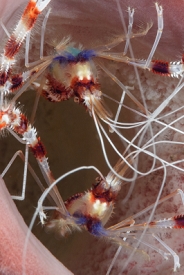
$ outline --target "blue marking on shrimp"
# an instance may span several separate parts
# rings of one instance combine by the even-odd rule
[[[96,55],[95,51],[93,50],[80,50],[76,48],[72,47],[68,47],[66,51],[61,55],[57,55],[57,56],[53,58],[53,61],[57,61],[61,64],[73,63],[84,62],[88,61],[95,57]]]
[[[73,215],[76,219],[76,223],[81,226],[85,226],[89,232],[93,235],[98,237],[103,236],[107,236],[107,232],[106,230],[103,226],[100,220],[96,218],[90,216],[90,215],[88,216],[80,214],[76,214],[76,213]]]

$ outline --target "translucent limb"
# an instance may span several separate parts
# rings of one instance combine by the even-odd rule
[[[123,54],[125,55],[127,52],[130,39],[136,36],[136,35],[132,34],[133,19],[134,13],[134,9],[131,10],[129,6],[128,8],[129,22],[128,28],[128,32],[126,34],[124,40],[123,38],[119,38],[117,41],[113,41],[113,42],[100,47],[95,48],[94,50],[98,52],[108,51],[113,48],[115,47],[125,40],[126,40],[126,42]],[[143,34],[140,34],[140,36],[145,35],[145,33],[141,33]]]
[[[37,8],[41,11],[39,12],[43,11],[44,8],[48,5],[51,0],[39,0],[35,1],[38,3],[36,4]]]
[[[119,104],[115,117],[114,122],[115,126],[117,122],[121,111],[122,106],[125,96],[126,91],[125,93],[124,89],[119,103]],[[135,87],[130,87],[126,86],[126,89],[130,89],[133,90],[134,88]],[[113,131],[110,127],[109,131],[112,133],[113,133]]]
[[[17,157],[18,156],[24,162],[24,166],[26,165],[26,157],[19,149],[13,156],[9,162],[6,167],[1,174],[2,179],[3,178],[10,168],[13,163]],[[40,180],[27,160],[27,167],[24,167],[24,170],[25,169],[29,168],[28,169],[34,179],[42,191],[42,193],[45,189]],[[22,192],[21,196],[12,196],[13,199],[18,200],[23,200],[23,198],[25,198],[26,180],[26,178],[24,183],[24,177],[24,176],[23,175]],[[24,175],[26,173],[22,174]],[[24,186],[25,183],[25,188]]]
[[[24,167],[23,178],[22,187],[22,191],[20,196],[12,196],[11,195],[12,199],[19,200],[24,200],[25,198],[26,182],[27,178],[27,174],[28,158],[28,150],[29,152],[28,144],[26,144],[25,147],[25,156]],[[20,156],[20,152],[22,151],[17,151],[12,158],[2,173],[1,175],[2,179],[4,176],[10,168],[13,163],[18,155],[19,156]]]
[[[184,81],[182,84],[183,79],[182,77],[179,81],[178,85],[176,87],[169,97],[166,98],[159,106],[152,114],[150,118],[151,119],[155,119],[166,107],[169,103],[180,91],[183,87],[184,85]]]
[[[168,256],[169,256],[173,255],[171,253],[167,253],[164,251],[154,246],[143,240],[141,240],[140,243],[143,244],[148,247],[160,254],[165,260],[168,260]],[[109,267],[108,268],[106,275],[109,275],[119,255],[122,249],[122,246],[119,246],[113,258]],[[133,237],[133,239],[135,239],[139,241],[140,240],[136,237]],[[175,259],[179,260],[178,258]],[[175,253],[173,250],[172,251]]]
[[[153,204],[153,208],[148,220],[148,224],[150,222],[152,218],[158,204],[160,200],[160,197],[165,183],[166,173],[166,169],[164,172],[164,176],[161,187],[158,194],[157,198],[154,205]],[[143,230],[143,232],[140,237],[135,247],[135,249],[137,248],[142,241],[143,238],[146,233],[147,229],[147,228],[146,226]],[[129,257],[124,268],[122,269],[124,270],[132,258],[134,254],[135,251],[133,251]],[[130,226],[129,229],[130,230],[131,230]]]
[[[135,180],[131,182],[128,192],[122,201],[123,204],[125,204],[129,199],[132,193],[135,186],[136,181]]]
[[[0,19],[0,24],[2,28],[7,36],[8,37],[10,37],[10,34],[5,26],[2,21],[2,19]]]
[[[25,144],[26,146],[27,142],[21,138],[9,127],[7,129],[12,135],[12,136],[16,137],[14,138],[18,140],[16,141],[18,141],[22,144]]]
[[[162,35],[163,29],[163,11],[162,7],[157,4],[159,3],[155,3],[156,8],[157,12],[157,17],[158,25],[157,34],[153,45],[150,53],[147,59],[148,60],[143,60],[135,59],[132,55],[132,58],[128,58],[130,57],[124,55],[124,53],[117,53],[107,52],[109,53],[103,52],[99,53],[98,56],[107,59],[125,63],[137,67],[144,69],[147,69],[161,75],[163,75],[175,77],[183,76],[184,67],[183,66],[183,61],[171,62],[167,62],[156,60],[158,61],[152,61],[153,56],[157,48],[159,42]],[[123,18],[122,13],[119,2],[117,0],[117,3],[119,11],[121,18]],[[123,22],[124,29],[126,32],[126,29],[124,24]]]
[[[46,14],[42,24],[41,34],[41,38],[40,51],[40,59],[43,59],[44,41],[45,31],[47,23],[51,10],[51,8],[49,8],[48,12]]]
[[[35,120],[36,113],[38,106],[39,101],[43,87],[45,83],[45,78],[46,77],[42,76],[41,81],[39,86],[36,90],[36,95],[32,111],[30,121],[31,124],[35,123],[34,122],[34,118]]]
[[[171,125],[175,123],[178,121],[182,118],[182,116],[178,118],[172,122],[168,124],[165,123],[161,121],[160,122],[161,118],[156,119],[156,117],[164,108],[168,103],[165,102],[164,104],[162,103],[161,102],[160,106],[156,109],[160,111],[155,113],[154,113],[149,116],[147,121],[143,122],[144,127],[141,128],[132,141],[130,141],[126,140],[118,131],[117,133],[122,139],[126,141],[129,145],[127,148],[127,149],[131,146],[135,146],[133,143],[141,133],[142,131],[143,133],[144,128],[148,127],[147,124],[149,125],[150,123],[155,121],[161,125],[165,126],[165,128],[164,128],[159,131],[151,138],[144,144],[144,148],[148,148],[148,144],[153,141],[155,145],[161,143],[161,141],[159,142],[154,142],[155,137],[156,138],[164,131],[167,129],[170,129],[182,134],[183,132],[179,129],[177,129]],[[171,98],[167,98],[166,101],[171,100],[176,93],[180,91],[180,90],[183,86],[183,84],[180,85],[181,81],[180,81],[176,88],[171,96]],[[103,120],[104,122],[108,124],[110,128],[114,127],[113,122],[108,117],[107,120]],[[116,122],[116,128],[121,128],[121,125],[125,125],[125,124],[118,122]],[[168,167],[169,163],[167,161],[166,163],[164,159],[163,161]],[[167,116],[174,113],[175,111],[174,111],[164,116]],[[180,144],[182,144],[183,143],[172,142],[179,145]],[[171,162],[170,166],[174,167]],[[178,111],[182,109],[182,107],[178,109]],[[127,127],[122,126],[123,129]],[[109,120],[112,123],[108,123]],[[168,143],[170,141],[164,141]],[[181,168],[177,168],[175,165],[175,168],[179,169]],[[153,145],[153,143],[151,143],[152,147]],[[138,114],[141,115],[141,113]],[[143,117],[145,116],[143,115],[142,115]],[[145,118],[147,118],[146,115]],[[173,143],[171,142],[170,142],[171,144]],[[145,126],[144,124],[145,122]]]
[[[163,248],[164,246],[166,250],[170,252],[169,253],[173,256],[174,262],[174,272],[178,271],[176,270],[180,268],[179,256],[167,245],[157,236],[158,235],[153,234],[152,235],[157,241],[163,245]]]
[[[126,42],[123,54],[126,55],[127,53],[130,41],[130,38],[132,33],[133,19],[134,13],[134,9],[131,10],[129,6],[128,8],[129,20],[128,31],[127,35]]]
[[[169,253],[167,253],[160,249],[150,244],[149,243],[142,240],[141,243],[142,243],[147,246],[153,250],[154,250],[158,253],[166,260],[168,260],[168,256],[172,255]],[[135,236],[134,238],[138,240]]]
[[[132,30],[133,21],[134,9],[130,10],[132,9],[128,8],[129,18],[128,34],[126,31],[127,34],[121,37],[121,36],[109,43],[101,46],[95,47],[94,50],[97,56],[100,57],[104,58],[111,59],[111,53],[106,52],[117,46],[121,43],[125,41],[126,41],[124,52],[120,55],[123,56],[125,55],[128,48],[129,43],[130,39],[138,37],[141,37],[146,35],[152,26],[152,22],[147,24],[145,29],[137,33],[133,33]]]
[[[29,48],[30,42],[31,32],[29,32],[26,37],[25,52],[25,65],[27,68],[31,67],[31,65],[32,63],[29,63]],[[33,64],[38,65],[36,64],[34,64],[36,63],[34,61]]]
[[[136,154],[132,157],[135,161],[135,157],[139,155],[140,152],[143,152],[152,157],[153,157],[153,163],[151,168],[150,171],[149,171],[145,173],[141,173],[136,167],[137,166],[135,163],[135,168],[128,160],[129,157],[131,159],[131,154],[134,154],[135,152],[130,153],[130,155],[129,155],[125,157],[124,156],[128,149],[127,148],[123,154],[122,154],[118,151],[116,147],[111,140],[100,123],[94,115],[94,119],[95,123],[98,133],[101,143],[103,152],[106,162],[110,169],[115,175],[121,179],[125,180],[125,178],[124,178],[117,174],[110,164],[107,157],[102,136],[100,132],[100,129],[101,129],[106,138],[114,150],[123,161],[137,174],[145,175],[149,174],[155,165],[155,160],[157,159],[161,161],[163,160],[159,158],[159,157],[151,152],[147,151],[144,147],[142,148],[141,148],[133,143],[133,141],[130,141],[128,140],[122,135],[111,125],[111,126],[113,129],[118,135],[123,140],[121,141],[126,141],[128,145],[127,147],[133,146],[134,147],[137,149]],[[126,182],[127,181],[131,181],[135,179],[136,178],[134,174],[133,178],[129,179],[126,178]],[[152,144],[153,146],[155,145],[153,144]]]
[[[12,158],[2,173],[1,176],[4,177],[4,176],[10,168],[17,156],[18,156],[23,160],[24,164],[23,182],[22,185],[22,192],[21,196],[12,196],[13,199],[18,200],[24,200],[25,198],[26,183],[27,175],[27,168],[28,168],[32,175],[35,180],[43,192],[45,189],[39,179],[36,175],[34,171],[30,165],[29,166],[28,159],[28,149],[29,144],[25,141],[20,138],[12,129],[8,128],[7,128],[9,131],[20,143],[25,144],[25,158],[21,151],[17,151]],[[48,181],[48,178],[47,179]]]
[[[131,155],[132,153],[134,160],[136,156],[137,156],[142,152],[152,157],[153,159],[153,163],[151,169],[145,173],[142,174],[142,176],[148,175],[150,173],[156,170],[154,168],[155,164],[155,160],[158,160],[164,163],[165,166],[169,166],[174,168],[183,172],[182,168],[176,166],[175,164],[180,163],[183,161],[181,160],[177,162],[170,163],[164,160],[154,153],[154,154],[150,151],[148,151],[149,147],[153,147],[153,148],[157,145],[163,143],[183,145],[183,142],[168,141],[154,141],[155,138],[165,130],[165,128],[161,130],[150,138],[142,147],[140,146],[141,142],[142,139],[149,125],[145,124],[138,132],[131,141],[130,141],[124,137],[116,128],[111,123],[107,123],[107,121],[103,120],[105,122],[109,125],[109,127],[113,128],[114,132],[124,141],[129,145],[125,147],[127,148],[126,149],[122,155],[119,151],[118,152],[115,146],[110,139],[99,121],[98,122],[99,125],[105,136],[113,148],[119,156],[124,162],[127,162],[127,159],[132,156]],[[162,125],[167,125],[165,126],[169,128],[175,130],[177,132],[182,134],[182,131],[171,126],[161,122],[158,122]],[[127,158],[123,157],[129,149],[131,145],[133,147],[137,150],[136,151],[132,151],[131,154],[126,156],[126,157]],[[142,136],[139,140],[138,146],[134,143],[137,138],[142,132]],[[135,170],[135,167],[133,168],[130,162],[128,163],[127,163],[130,168]],[[137,173],[141,174],[142,173],[137,170]],[[179,117],[176,121],[180,119]]]
[[[109,266],[107,271],[106,274],[107,275],[109,275],[114,265],[114,264],[116,261],[122,249],[122,246],[119,246],[114,256],[112,261],[111,262],[110,266]]]
[[[120,245],[117,250],[114,256],[108,269],[106,275],[109,275],[118,257],[122,249],[122,246]],[[130,221],[130,226],[135,223],[134,222],[133,220],[132,223]],[[126,241],[127,238],[125,237],[124,236],[123,241]],[[129,233],[129,231],[126,232]]]
[[[32,176],[42,192],[44,192],[45,188],[36,174],[34,170],[30,164],[29,163],[28,161],[28,169]],[[19,153],[19,155],[23,162],[25,162],[25,157],[23,153],[21,152],[23,151],[18,151]]]
[[[24,168],[23,177],[22,188],[21,195],[19,196],[12,196],[11,195],[12,199],[18,200],[22,200],[21,201],[25,199],[26,182],[27,178],[27,174],[28,158],[28,144],[26,144],[25,149],[25,153]],[[4,176],[10,168],[13,163],[18,155],[19,157],[21,153],[20,152],[22,151],[17,151],[12,158],[2,173],[1,175],[2,179]]]
[[[151,127],[149,124],[149,118],[147,123],[145,123],[145,124],[133,139],[134,140],[130,141],[126,140],[126,141],[129,145],[127,146],[125,151],[123,155],[118,152],[114,145],[111,141],[107,134],[102,126],[98,120],[98,123],[99,125],[104,134],[109,142],[113,148],[117,153],[120,157],[124,161],[126,162],[131,155],[131,154],[126,157],[126,161],[123,157],[128,150],[129,150],[130,146],[134,146],[134,144],[132,144],[136,139],[141,132],[142,132],[142,136],[139,140],[138,147],[136,147],[138,150],[135,154],[132,159],[136,160],[135,159],[135,158],[140,152],[144,152],[147,154],[146,150],[145,152],[145,147],[140,149],[138,149],[138,148],[142,142],[143,137],[146,132],[147,128],[149,127],[152,134],[153,140],[154,138]],[[107,118],[108,121],[107,121],[103,119],[102,120],[109,125],[110,130],[114,132],[114,131],[118,134],[123,141],[126,139],[116,130],[115,131],[116,124],[114,127],[114,121],[110,120],[111,119]],[[154,169],[155,163],[155,158],[156,153],[155,150],[155,145],[153,142],[152,146],[153,146],[154,155],[152,155],[153,157],[153,163],[151,169],[146,173],[144,175],[148,174]],[[132,191],[134,187],[135,182],[135,178],[132,183],[128,194],[125,200],[126,201],[131,194]],[[99,131],[98,125],[96,124],[101,142],[101,144],[103,144],[103,140]],[[129,161],[127,168],[130,167],[135,171],[135,166],[134,169],[131,165],[131,162]],[[108,165],[112,172],[113,171],[114,173],[115,169],[113,168],[112,170],[112,165],[111,167],[108,161]],[[119,123],[115,122],[118,124],[117,128],[121,128],[121,123],[117,122]],[[102,148],[104,155],[106,154],[104,145]],[[119,178],[121,178],[120,175],[124,175],[119,173]],[[112,124],[108,122],[109,121],[111,121],[112,121]],[[105,156],[107,163],[108,160]],[[119,106],[120,108],[121,106],[121,102]],[[136,171],[136,172],[142,174],[138,171]]]
[[[137,175],[138,174],[134,173],[133,177],[129,179],[130,178],[126,178],[118,174],[111,165],[109,161],[107,156],[106,151],[103,140],[102,136],[100,132],[99,126],[100,124],[95,115],[94,112],[93,107],[92,109],[92,113],[94,120],[95,124],[101,144],[104,157],[107,164],[110,170],[120,179],[126,181],[131,181],[135,179],[136,179]],[[130,164],[129,163],[116,148],[112,142],[110,141],[112,146],[115,151],[123,160],[129,167]]]
[[[124,32],[127,34],[127,38],[125,48],[123,53],[107,53],[103,52],[98,54],[98,56],[103,58],[112,60],[120,62],[124,62],[129,64],[130,59],[124,55],[127,53],[128,46],[130,46],[130,40],[131,36],[130,35],[132,30],[133,18],[134,10],[131,11],[130,8],[128,9],[129,15],[129,19],[128,34],[127,31],[122,12],[120,5],[119,0],[116,0],[118,9],[122,23],[123,23]],[[149,29],[151,28],[152,24],[147,24],[147,28],[144,33],[141,33],[141,35],[138,35],[139,36],[146,35]],[[156,4],[157,14],[159,14],[160,16],[159,9],[158,4]],[[161,28],[161,26],[162,21],[159,17],[158,19],[158,23]],[[132,33],[132,37],[136,37],[137,35]],[[160,37],[156,38],[159,39],[159,38]],[[132,65],[134,65],[133,62]],[[137,65],[136,63],[135,66]],[[159,40],[158,41],[159,43]]]
[[[113,230],[119,230],[119,228],[121,233],[121,227],[124,232],[124,225],[125,226],[130,223],[130,221],[134,220],[147,212],[152,209],[155,205],[155,203],[153,203],[136,214],[133,215],[127,218],[121,222],[108,228],[108,229]],[[180,189],[178,189],[168,195],[158,200],[157,205],[157,206],[162,203],[178,195],[182,196],[181,197],[182,203],[184,206],[184,194],[182,190]],[[128,229],[134,230],[133,227],[127,227],[125,230],[126,231]]]
[[[150,63],[156,50],[161,37],[162,35],[164,22],[163,24],[163,10],[162,6],[159,6],[158,3],[155,3],[157,13],[158,27],[157,34],[153,45],[150,53],[147,59],[145,64],[145,68],[148,68],[150,65]]]
[[[142,254],[143,254],[144,257],[145,255],[148,261],[150,259],[148,254],[146,252],[142,250],[137,248],[136,246],[136,248],[131,245],[130,245],[125,241],[128,237],[129,236],[129,232],[126,232],[125,236],[123,239],[119,237],[115,237],[111,239],[113,240],[117,243],[121,245],[121,246],[129,249],[134,250],[134,252],[138,252]]]
[[[37,161],[43,176],[48,186],[52,186],[50,185],[55,181],[53,177],[50,172],[51,172],[49,167],[48,164],[47,158],[45,158],[41,161],[40,162],[37,158]],[[63,200],[56,186],[55,185],[51,191],[50,195],[55,203],[60,208],[62,212],[67,210],[66,209],[66,208]]]
[[[122,85],[124,84],[118,80],[115,75],[112,74],[101,62],[97,62],[97,63],[103,70],[112,80],[116,82],[119,87],[126,92],[126,93],[131,99],[143,112],[143,113],[147,114],[147,110],[145,108],[133,95],[133,93],[132,95],[127,88],[126,90],[126,86]]]
[[[51,63],[52,61],[52,57],[49,56],[48,55],[47,60],[43,61],[45,62],[40,62],[40,64],[32,69],[33,70],[35,71],[35,74],[24,84],[22,88],[20,88],[18,92],[16,94],[11,101],[12,104],[16,102],[18,98],[22,95],[33,82],[40,76]]]
[[[117,53],[101,53],[100,57],[112,60],[119,62],[123,62],[138,67],[145,69],[152,70],[152,68],[155,73],[159,73],[163,75],[170,75],[174,77],[182,76],[183,72],[183,66],[182,62],[172,62],[169,64],[168,62],[158,61],[156,62],[152,61],[153,56],[155,52],[163,32],[163,11],[162,7],[157,4],[159,3],[155,3],[157,13],[157,17],[158,25],[157,34],[153,45],[150,53],[147,59],[148,60],[140,60],[132,58],[126,57],[125,56],[123,52],[123,54]],[[117,1],[118,8],[120,13],[122,19],[122,13],[119,2]],[[164,66],[161,69],[157,68],[157,62],[161,67]],[[124,28],[126,30],[125,25]]]
[[[178,133],[183,134],[183,131],[172,126],[174,124],[178,121],[182,119],[182,116],[179,117],[171,122],[172,123],[167,124],[162,121],[163,119],[164,118],[177,112],[178,111],[182,111],[183,107],[178,108],[178,109],[158,118],[154,118],[153,121],[159,124],[164,126],[164,127],[151,137],[144,145],[143,149],[150,148],[148,147],[149,143],[152,147],[153,145],[153,141],[155,145],[163,143],[160,141],[154,142],[154,139],[158,138],[165,130],[169,129],[173,130]],[[140,130],[136,135],[132,141],[129,141],[124,138],[119,132],[117,132],[120,137],[121,138],[126,141],[129,145],[127,148],[131,146],[134,146],[134,142],[147,126],[146,127],[147,124],[152,122],[152,116],[156,117],[156,116],[152,114],[148,119],[147,121],[143,122],[141,123],[143,124],[135,124],[134,126],[139,126],[143,125],[144,127],[140,129]],[[121,129],[127,129],[133,127],[132,123],[132,127],[130,123],[130,127],[125,127],[126,124],[120,122],[116,122],[115,128]],[[163,161],[166,166],[170,166],[174,168],[181,170],[179,171],[184,171],[179,167],[174,166],[175,163],[177,164],[177,162],[171,163],[170,164],[164,160]],[[109,125],[110,128],[114,127],[114,124],[112,119],[107,118],[107,120],[102,120]],[[176,144],[180,145],[179,144],[183,145],[183,143],[181,142],[177,142],[171,141],[165,140],[167,141],[162,141],[165,143]],[[181,85],[177,85],[176,90],[177,88],[177,92],[181,89]],[[147,118],[147,117],[140,113],[138,114],[141,115],[141,116]],[[160,106],[156,109],[160,110]],[[180,163],[183,161],[179,161],[178,163]],[[159,113],[163,110],[162,108]],[[164,103],[161,103],[161,107],[162,105]],[[170,97],[173,98],[173,95]],[[125,153],[124,151],[123,156]],[[178,82],[181,83],[181,82],[182,81]],[[168,100],[168,99],[169,98],[165,99]],[[132,110],[132,111],[136,112],[133,110]]]

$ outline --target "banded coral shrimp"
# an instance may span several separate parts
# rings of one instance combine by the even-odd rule
[[[37,215],[39,215],[42,223],[46,225],[48,228],[55,229],[57,233],[63,236],[70,234],[74,231],[85,229],[93,235],[97,237],[102,237],[113,241],[124,248],[129,248],[128,244],[126,244],[127,239],[132,238],[138,240],[139,244],[142,243],[163,256],[167,261],[169,256],[173,256],[174,262],[174,272],[180,267],[180,261],[178,255],[156,235],[153,233],[146,232],[146,230],[160,228],[179,229],[184,228],[183,215],[179,215],[174,217],[157,221],[150,221],[153,216],[153,210],[151,214],[148,222],[136,225],[134,220],[146,212],[156,207],[161,203],[179,194],[181,195],[182,202],[184,205],[184,195],[183,191],[179,189],[163,198],[157,197],[157,205],[156,202],[137,213],[129,217],[123,221],[108,228],[105,228],[105,225],[109,219],[113,211],[115,200],[123,182],[111,172],[105,177],[101,174],[95,166],[84,166],[75,169],[63,175],[46,189],[43,193],[38,202],[38,206],[32,219],[29,229],[32,230]],[[43,205],[45,199],[54,186],[61,180],[73,173],[84,169],[93,169],[98,173],[100,177],[98,177],[90,190],[83,193],[79,193],[68,199],[65,203],[66,209],[63,211],[58,204],[56,207]],[[156,239],[167,251],[166,253],[161,249],[156,247],[143,239],[147,234]],[[124,175],[127,169],[125,164],[119,161],[114,168],[120,175]],[[23,256],[23,270],[26,272],[25,264],[27,251],[27,245],[29,241],[29,233],[27,234]],[[48,222],[45,212],[50,210],[54,210],[54,214]],[[143,235],[136,237],[136,231],[143,230]],[[162,190],[166,174],[165,175],[161,187]],[[108,275],[113,265],[108,269],[107,273]],[[138,244],[133,252],[137,251]],[[125,263],[124,270],[128,264]],[[117,254],[114,259],[117,258]]]
[[[88,266],[90,262],[91,264],[92,262],[91,258],[89,262],[88,261]],[[100,260],[100,256],[99,256],[97,260]],[[135,2],[133,6],[136,6],[136,4]],[[145,21],[147,21],[146,18]],[[127,73],[130,74],[130,72]],[[69,167],[68,171],[70,169]],[[72,156],[73,158],[73,153]],[[71,9],[70,8],[70,10],[71,10]],[[149,77],[148,76],[148,78],[149,78]],[[154,107],[153,108],[154,110]],[[78,161],[79,161],[79,160],[78,159]]]

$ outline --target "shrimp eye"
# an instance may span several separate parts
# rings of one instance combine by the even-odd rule
[[[77,103],[79,103],[79,98],[75,96],[74,98],[74,102]]]

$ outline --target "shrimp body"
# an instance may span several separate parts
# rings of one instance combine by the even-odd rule
[[[57,102],[67,100],[73,97],[75,102],[84,104],[91,115],[92,106],[95,108],[101,118],[110,117],[110,115],[103,106],[101,96],[102,94],[98,80],[96,67],[92,59],[96,56],[95,51],[91,50],[82,50],[69,46],[60,54],[55,56],[50,64],[48,72],[46,76],[46,84],[43,89],[42,93],[45,98],[53,102]]]
[[[84,193],[80,193],[73,196],[68,199],[65,203],[66,208],[69,214],[73,219],[75,224],[79,225],[79,226],[84,228],[92,234],[96,236],[107,236],[108,233],[104,226],[107,222],[111,216],[113,211],[115,200],[120,189],[120,185],[118,188],[114,186],[106,179],[98,178],[96,182],[91,189],[91,190]],[[60,227],[62,216],[56,211],[52,219],[45,225],[52,228],[54,227],[58,229],[58,224],[62,231],[61,234],[64,235],[69,232],[63,232],[63,228]],[[66,218],[66,224],[68,221]]]
[[[145,222],[140,224],[136,224],[135,219],[146,212],[153,208],[155,204],[150,205],[138,213],[127,218],[119,223],[105,229],[105,225],[112,215],[115,201],[121,187],[121,181],[113,176],[111,171],[106,178],[98,178],[96,184],[94,184],[91,190],[84,193],[77,194],[68,199],[65,203],[66,208],[68,212],[65,217],[59,207],[55,208],[54,217],[49,221],[45,223],[46,226],[58,230],[60,235],[65,236],[75,230],[80,230],[84,229],[94,236],[99,237],[104,237],[111,240],[121,246],[130,247],[126,242],[127,238],[134,240],[140,237],[140,231],[144,232],[145,237],[150,236],[155,239],[166,249],[168,253],[165,252],[153,245],[141,239],[140,242],[160,253],[165,258],[166,254],[172,256],[174,260],[174,271],[176,271],[180,266],[179,258],[177,254],[155,234],[146,230],[163,229],[163,228],[170,229],[184,229],[184,216],[180,215],[156,221]],[[184,201],[184,196],[183,191],[179,189],[158,201],[159,204],[180,193],[183,203]],[[49,207],[40,207],[39,205],[38,209],[43,210],[44,208],[49,210]],[[40,201],[43,201],[44,195]]]

